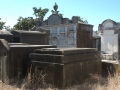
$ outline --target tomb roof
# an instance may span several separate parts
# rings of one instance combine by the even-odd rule
[[[84,23],[80,21],[77,22],[80,24],[90,25],[93,26],[92,24]]]
[[[55,5],[53,7],[54,10],[51,10],[52,14],[48,17],[49,18],[42,22],[36,22],[36,27],[38,26],[42,27],[40,26],[46,26],[44,27],[48,26],[52,26],[64,24],[64,25],[71,24],[81,24],[93,26],[93,25],[86,23],[82,22],[79,20],[79,16],[72,16],[72,17],[70,20],[69,18],[65,18],[62,16],[63,14],[59,13],[58,9],[57,11],[58,7],[58,6],[55,2]],[[36,28],[34,29],[36,30]],[[41,24],[40,25],[40,23],[41,23]]]
[[[116,24],[116,22],[115,21],[110,19],[107,19],[103,21],[102,24],[107,21],[110,21]]]
[[[9,31],[5,30],[0,30],[0,35],[12,35]]]
[[[37,31],[29,31],[19,30],[15,30],[12,32],[24,33],[26,33],[31,34],[29,33],[36,34],[45,34],[43,32]]]

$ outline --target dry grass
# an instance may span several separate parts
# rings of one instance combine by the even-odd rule
[[[86,83],[82,84],[83,85],[78,85],[67,88],[64,90],[120,90],[120,68],[119,68],[114,75],[114,77],[109,75],[109,77],[105,78],[101,77],[97,75],[92,75],[91,79],[90,80],[86,80]],[[14,85],[10,86],[12,85],[7,85],[3,83],[0,84],[0,90],[58,90],[60,89],[52,88],[50,88],[52,87],[44,84],[43,86],[45,87],[41,87],[40,85],[42,85],[38,83],[36,84],[31,84],[28,82],[25,83],[25,82],[21,85],[22,86],[18,88],[18,86]]]

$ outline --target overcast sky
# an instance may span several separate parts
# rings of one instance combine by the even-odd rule
[[[29,17],[34,17],[33,13],[33,9],[31,8],[35,7],[40,8],[38,7],[47,8],[49,9],[49,11],[46,15],[45,19],[51,15],[51,10],[53,10],[53,6],[55,2],[57,3],[58,7],[58,11],[63,14],[63,17],[72,19],[72,16],[79,16],[83,18],[83,19],[88,21],[88,23],[94,25],[94,28],[92,29],[96,30],[98,29],[98,25],[104,21],[106,19],[111,19],[117,21],[115,22],[120,22],[120,0],[0,0],[0,18],[2,18],[2,21],[6,22],[6,25],[10,25],[12,28],[17,22],[17,18],[18,20],[19,16],[26,17],[31,16]]]

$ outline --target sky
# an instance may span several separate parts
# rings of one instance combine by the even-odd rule
[[[89,24],[95,25],[94,26],[93,30],[98,30],[98,25],[102,23],[103,21],[107,19],[111,19],[117,22],[120,22],[120,0],[0,0],[0,17],[2,20],[2,21],[6,22],[6,25],[10,25],[11,29],[17,22],[17,18],[18,20],[19,16],[26,17],[36,17],[33,14],[33,9],[31,8],[35,7],[39,8],[40,7],[44,9],[44,8],[48,8],[49,10],[49,11],[46,15],[44,19],[46,19],[52,14],[51,11],[52,10],[55,3],[56,2],[58,6],[58,11],[62,14],[64,18],[68,18],[71,19],[73,15],[74,16],[79,16],[84,19],[82,20],[87,20]]]

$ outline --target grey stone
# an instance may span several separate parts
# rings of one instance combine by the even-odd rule
[[[71,21],[67,18],[63,18],[63,24],[69,24],[70,22]]]
[[[37,21],[36,24],[36,26],[41,26],[41,22],[39,21]]]
[[[43,21],[42,23],[42,27],[43,26],[47,25],[47,21]]]
[[[0,76],[0,79],[3,81],[1,82],[7,83],[11,83],[15,81],[17,81],[18,82],[16,78],[19,78],[19,74],[21,73],[24,78],[25,76],[30,63],[29,54],[34,52],[35,49],[38,49],[47,48],[45,47],[50,48],[56,48],[56,46],[48,45],[35,45],[19,44],[19,45],[8,43],[4,40],[5,41],[1,40],[0,41],[0,63],[3,62],[4,62],[1,67],[1,64],[0,67],[0,73],[2,73],[3,77],[2,75],[2,80]],[[19,68],[22,71],[20,72],[19,72]]]
[[[78,23],[79,20],[77,16],[73,16],[72,19],[73,24],[74,23]]]
[[[96,49],[86,48],[66,48],[62,49],[54,48],[45,48],[41,49],[41,53],[41,55],[38,51],[37,54],[35,49],[35,53],[31,53],[30,56],[31,61],[33,65],[35,68],[33,72],[35,71],[34,76],[35,74],[35,77],[41,73],[42,72],[46,72],[42,75],[47,75],[44,78],[44,80],[48,83],[53,84],[55,87],[62,88],[68,87],[74,85],[72,84],[76,84],[84,82],[84,80],[89,79],[89,75],[92,74],[101,74],[101,70],[102,64],[101,66],[100,52],[96,51]],[[48,68],[48,70],[45,70],[45,68]],[[34,81],[37,82],[37,79]],[[49,78],[47,77],[48,75],[49,77]],[[39,51],[40,51],[40,50],[36,50]]]
[[[49,35],[50,35],[49,31],[41,30],[40,28],[40,31],[28,31],[16,30],[12,31],[13,35],[13,39],[14,43],[25,43],[37,45],[48,45],[49,43]]]
[[[62,24],[62,20],[60,16],[56,14],[51,15],[48,19],[48,25],[53,25]]]

